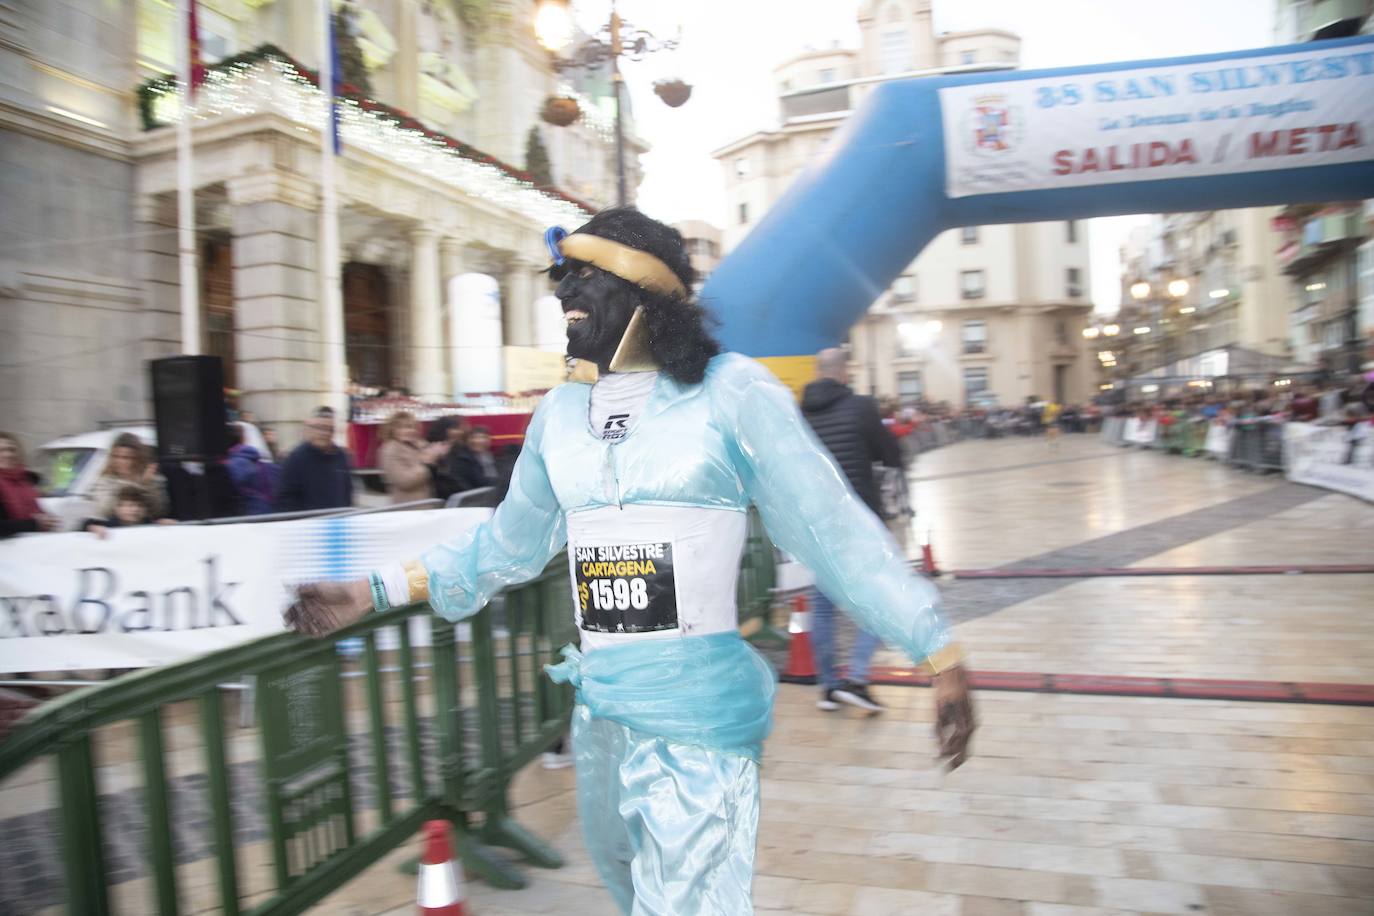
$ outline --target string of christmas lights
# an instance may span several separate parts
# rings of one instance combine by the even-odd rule
[[[356,147],[531,219],[542,226],[579,224],[591,209],[563,195],[547,193],[536,188],[527,177],[451,137],[428,130],[419,121],[378,102],[339,95],[339,133],[345,147]],[[309,73],[285,57],[266,50],[222,62],[209,70],[204,83],[197,89],[191,115],[199,121],[221,116],[274,113],[313,131],[324,123],[327,98]],[[148,127],[174,124],[182,115],[181,92],[173,81],[164,79],[149,81],[142,89],[145,122]]]

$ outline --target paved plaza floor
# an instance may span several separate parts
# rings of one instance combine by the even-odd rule
[[[888,710],[879,717],[816,710],[814,687],[782,686],[765,759],[755,898],[758,913],[948,916],[1092,916],[1127,913],[1305,916],[1374,914],[1374,707],[984,691],[977,695],[981,724],[970,763],[951,775],[935,767],[929,689],[875,686]],[[912,493],[944,569],[1374,563],[1374,505],[1204,461],[1104,446],[1093,436],[1070,436],[1055,450],[1037,438],[961,443],[922,456],[911,473]],[[1374,574],[1125,578],[942,580],[947,609],[977,671],[1374,684]],[[520,892],[469,884],[473,916],[615,913],[579,840],[571,770],[548,771],[532,766],[513,785],[514,817],[566,855],[562,870],[524,869],[531,883]],[[396,867],[419,851],[417,838],[310,911],[351,916],[415,913],[414,879]],[[55,806],[53,782],[40,775],[0,792],[0,812],[35,818]],[[185,912],[212,913],[213,872],[203,864],[184,888]],[[152,912],[146,877],[119,885],[117,913]],[[240,847],[241,869],[265,883],[272,867],[263,841]],[[198,752],[177,744],[186,728],[170,731],[173,775],[194,770]],[[253,753],[247,732],[230,738],[235,761]],[[13,873],[27,867],[0,844],[0,867]],[[130,746],[108,769],[118,777],[133,759]],[[903,664],[894,653],[881,653],[880,664]]]
[[[1123,913],[1202,913],[1223,916],[1342,916],[1374,913],[1374,708],[1003,692],[978,694],[982,727],[969,765],[949,775],[934,767],[929,690],[876,687],[889,711],[878,717],[816,711],[812,687],[783,686],[763,768],[763,802],[755,896],[758,913],[953,916],[1099,916]],[[1093,437],[1076,435],[1054,450],[1036,439],[960,443],[921,457],[911,479],[922,522],[930,525],[943,567],[1331,564],[1374,562],[1374,506],[1201,460],[1103,446]],[[950,614],[977,670],[1374,684],[1374,575],[971,581],[948,583]],[[521,892],[470,886],[473,914],[613,914],[578,838],[570,772],[529,769],[518,780],[519,819],[556,843],[570,861],[561,871],[530,871],[531,885]],[[411,913],[411,885],[388,860],[317,908],[319,913]]]

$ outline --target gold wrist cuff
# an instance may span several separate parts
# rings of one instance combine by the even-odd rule
[[[429,576],[427,570],[419,560],[411,560],[402,564],[407,583],[409,602],[413,604],[429,600]]]
[[[917,665],[917,670],[928,675],[935,675],[963,663],[964,655],[962,648],[956,643],[952,643],[933,653]]]

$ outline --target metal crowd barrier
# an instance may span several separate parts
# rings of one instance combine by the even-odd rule
[[[1124,435],[1127,418],[1116,416],[1105,418],[1101,424],[1100,436],[1102,441],[1107,444],[1121,446],[1126,444]]]
[[[398,511],[406,511],[439,508],[444,507],[444,501],[431,498],[412,501],[404,503],[373,507],[357,507],[281,512],[267,514],[239,516],[183,521],[178,524],[207,526],[216,525],[260,523],[317,518],[348,517]]]
[[[452,821],[465,866],[500,887],[524,887],[524,877],[491,846],[514,848],[535,866],[558,867],[559,855],[510,819],[508,798],[511,776],[565,730],[573,693],[543,677],[542,668],[572,636],[573,617],[564,556],[537,579],[515,589],[471,619],[471,657],[459,655],[454,626],[418,605],[373,615],[318,642],[284,632],[166,667],[141,671],[53,700],[26,716],[0,747],[0,780],[35,777],[50,764],[58,787],[59,854],[65,875],[49,885],[63,888],[69,913],[178,912],[178,888],[187,886],[187,820],[208,811],[202,855],[217,875],[218,905],[223,913],[293,914],[302,912],[410,837],[425,820],[437,817]],[[226,748],[226,712],[218,685],[248,675],[257,677],[257,752],[246,761],[247,734],[233,737],[234,763]],[[118,752],[103,760],[102,747],[120,739],[137,742],[142,785],[133,802],[98,787],[100,771],[119,767]],[[130,903],[129,856],[106,861],[114,837],[133,833],[150,881],[143,900]],[[363,677],[347,681],[336,643],[361,636]],[[272,868],[240,868],[244,839],[262,841]],[[140,811],[143,817],[111,819],[106,811]],[[258,809],[230,803],[243,797],[260,799]],[[414,645],[427,632],[428,650]]]
[[[1270,471],[1283,471],[1283,423],[1260,418],[1236,421],[1232,428],[1229,461],[1235,466],[1253,470]]]
[[[742,558],[737,588],[737,604],[741,630],[751,642],[784,645],[788,642],[787,630],[775,627],[771,621],[776,601],[777,561],[775,548],[768,536],[757,511],[751,508],[749,512],[745,550]]]
[[[987,422],[985,418],[971,417],[961,417],[956,420],[956,427],[958,435],[963,439],[982,438],[986,435]]]
[[[444,508],[469,508],[473,507],[494,508],[499,502],[499,490],[495,487],[484,487],[464,491],[451,495],[444,504]]]
[[[1183,440],[1185,433],[1184,418],[1176,412],[1168,417],[1168,422],[1160,425],[1158,430],[1156,447],[1173,454],[1181,454],[1183,450]]]
[[[1211,424],[1207,417],[1195,416],[1186,419],[1183,423],[1183,428],[1180,440],[1180,453],[1192,458],[1204,454],[1207,435]]]
[[[1212,422],[1208,418],[1175,413],[1168,422],[1156,422],[1153,436],[1147,442],[1136,436],[1143,427],[1130,418],[1110,417],[1103,420],[1100,436],[1103,443],[1121,446],[1133,445],[1161,450],[1190,457],[1202,456],[1224,458],[1232,466],[1253,470],[1282,472],[1284,468],[1283,422],[1264,418],[1236,420],[1230,425],[1225,456],[1210,452],[1208,446]]]
[[[50,767],[59,804],[41,833],[56,832],[63,875],[37,882],[55,899],[6,902],[38,909],[65,900],[69,913],[150,912],[175,915],[196,878],[187,869],[212,868],[220,912],[278,916],[303,912],[409,838],[426,819],[443,818],[453,823],[464,867],[501,888],[524,887],[523,875],[492,847],[512,848],[537,867],[559,867],[559,854],[512,819],[508,794],[514,774],[565,732],[573,696],[571,688],[554,684],[541,671],[576,634],[565,553],[554,559],[539,578],[507,591],[463,625],[449,624],[422,604],[372,615],[319,641],[284,632],[168,666],[135,672],[48,702],[23,718],[0,747],[0,780],[39,780]],[[775,549],[752,509],[737,591],[742,629],[753,641],[787,640],[770,622],[776,595]],[[230,736],[220,685],[247,677],[256,680],[256,737],[249,720]],[[361,638],[364,651],[354,660],[335,651],[338,642]],[[107,773],[124,766],[141,773],[142,787],[117,791],[136,779]],[[468,656],[461,652],[456,629],[469,627]],[[138,752],[128,764],[119,742],[136,742]],[[120,854],[116,836],[137,848],[133,856]]]

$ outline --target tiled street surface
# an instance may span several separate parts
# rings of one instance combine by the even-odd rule
[[[783,686],[764,766],[764,796],[755,896],[759,913],[1075,916],[1127,913],[1224,914],[1228,916],[1330,916],[1374,913],[1374,708],[985,691],[978,696],[981,726],[971,763],[952,775],[934,768],[929,691],[902,687],[874,688],[890,709],[879,718],[816,711],[812,687]],[[959,444],[922,456],[912,475],[914,496],[944,568],[1370,563],[1374,558],[1374,505],[1201,461],[1101,446],[1094,437],[1076,436],[1051,452],[1044,442],[1018,439]],[[976,668],[984,670],[1374,684],[1374,574],[971,581],[944,582],[949,612]],[[612,914],[578,837],[570,772],[528,768],[515,783],[516,818],[566,853],[566,868],[528,871],[530,887],[517,892],[470,884],[473,914]],[[395,869],[415,848],[399,851],[315,908],[320,914],[414,913],[414,880]],[[43,810],[44,786],[38,782],[23,797],[0,797],[4,818]],[[123,912],[136,912],[146,878],[125,882]],[[258,840],[244,849],[246,868],[267,868]]]
[[[1205,913],[1226,916],[1330,916],[1374,913],[1374,708],[1015,693],[980,693],[981,728],[972,762],[948,776],[933,768],[928,690],[876,688],[889,711],[876,719],[814,710],[812,688],[783,686],[764,766],[764,798],[755,897],[759,913],[1080,916],[1127,913]],[[1043,442],[1017,439],[959,444],[922,456],[913,474],[913,491],[942,567],[1322,564],[1374,562],[1374,505],[1203,461],[1106,447],[1079,435],[1052,453]],[[977,668],[1012,671],[1374,683],[1374,575],[974,581],[946,583],[949,610]],[[569,868],[535,874],[530,888],[515,893],[472,887],[474,911],[485,914],[611,913],[580,846],[569,801],[568,773],[526,772],[522,789],[540,800],[526,809],[571,857]]]

